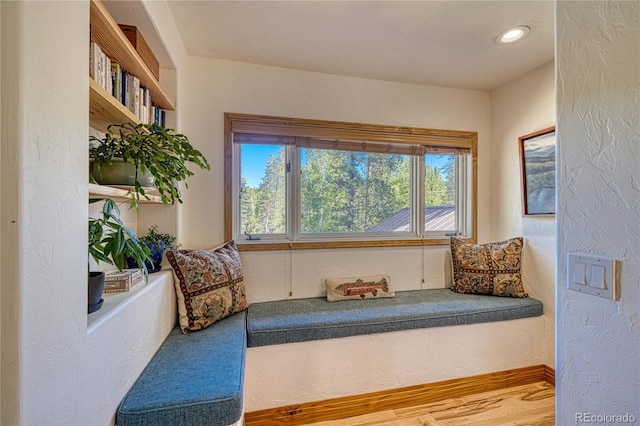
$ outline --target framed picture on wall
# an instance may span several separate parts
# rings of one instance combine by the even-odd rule
[[[556,190],[555,185],[555,158],[556,144],[555,127],[549,127],[519,138],[520,162],[521,163],[523,212],[523,216],[540,215],[555,215]]]

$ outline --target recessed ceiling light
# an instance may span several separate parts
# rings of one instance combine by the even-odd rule
[[[529,26],[519,26],[510,28],[502,32],[496,39],[497,43],[501,44],[505,44],[514,42],[523,38],[527,35],[530,30]]]

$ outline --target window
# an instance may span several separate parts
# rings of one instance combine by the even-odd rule
[[[300,221],[299,232],[301,236],[340,234],[345,235],[367,233],[406,232],[410,229],[397,230],[383,224],[401,211],[409,209],[411,189],[411,156],[400,154],[387,154],[312,148],[301,148],[300,153]]]
[[[241,249],[261,250],[266,249],[418,245],[447,243],[451,235],[460,235],[475,239],[475,218],[474,214],[476,133],[297,119],[232,114],[226,113],[225,121],[225,237],[236,240]]]

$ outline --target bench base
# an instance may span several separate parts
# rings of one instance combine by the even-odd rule
[[[410,330],[270,346],[251,347],[247,349],[247,363],[245,373],[245,412],[368,393],[377,391],[459,378],[541,364],[543,359],[544,318],[540,316],[515,320]]]

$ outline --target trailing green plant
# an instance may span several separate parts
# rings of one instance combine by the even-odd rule
[[[120,211],[115,201],[111,199],[91,198],[88,203],[93,203],[105,200],[100,218],[89,218],[88,225],[88,254],[97,262],[103,262],[113,265],[120,271],[126,267],[126,256],[134,258],[146,277],[147,271],[144,261],[151,261],[149,247],[139,239],[135,232],[125,225],[120,218]]]
[[[163,247],[165,249],[174,250],[180,247],[180,245],[174,235],[166,233],[158,233],[158,225],[152,225],[149,229],[146,235],[140,237],[140,240],[146,243],[149,243],[159,247]]]
[[[137,170],[144,172],[148,171],[155,177],[155,185],[163,203],[168,204],[177,201],[182,203],[181,195],[178,188],[177,183],[195,174],[187,168],[187,163],[191,163],[204,170],[210,170],[210,166],[207,160],[201,152],[193,147],[185,135],[178,133],[173,129],[166,129],[156,124],[137,124],[125,123],[108,125],[106,134],[101,139],[91,135],[90,141],[95,143],[90,149],[90,157],[101,166],[110,165],[114,158],[121,158],[125,161],[135,165]],[[140,195],[149,198],[138,181],[136,173],[133,206],[137,208]]]

